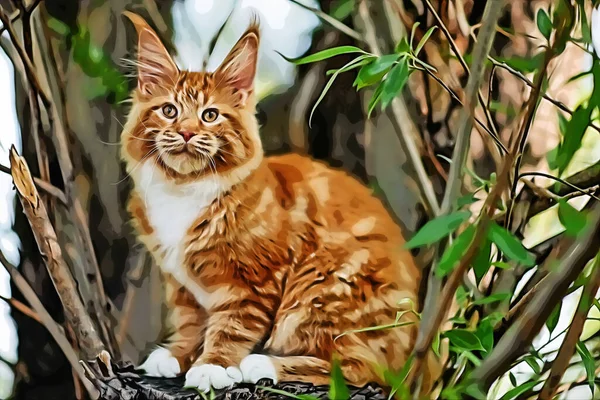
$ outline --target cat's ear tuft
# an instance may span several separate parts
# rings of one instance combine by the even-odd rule
[[[138,34],[138,57],[137,61],[138,75],[138,89],[144,94],[148,95],[152,93],[153,88],[160,86],[169,86],[174,85],[177,79],[179,72],[178,68],[164,46],[156,33],[143,18],[136,14],[125,10],[123,13],[133,24]]]
[[[257,67],[259,44],[260,40],[259,31],[259,25],[257,19],[253,19],[249,27],[236,44],[216,71],[215,74],[221,76],[223,84],[230,86],[248,95],[252,90]]]

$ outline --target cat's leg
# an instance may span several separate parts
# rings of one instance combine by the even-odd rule
[[[145,370],[147,375],[162,377],[174,377],[189,369],[192,363],[199,354],[206,321],[206,313],[197,303],[191,294],[169,276],[166,280],[166,298],[169,311],[166,322],[169,330],[172,331],[163,344],[154,350],[140,367]]]
[[[330,377],[331,363],[316,357],[308,356],[292,356],[282,357],[257,354],[252,354],[243,359],[240,365],[240,369],[242,373],[244,382],[252,383],[256,383],[261,379],[269,378],[275,382],[282,381],[296,381],[307,382],[317,385],[325,385],[330,383]],[[345,359],[341,361],[341,370],[347,382],[353,385],[361,386],[367,383],[365,379],[372,373],[369,367],[364,362],[354,359]]]
[[[195,361],[191,369],[187,372],[185,386],[193,386],[204,391],[209,391],[211,387],[218,389],[231,386],[242,381],[242,375],[238,367],[242,359],[249,354],[252,350],[263,338],[270,325],[271,318],[268,314],[272,307],[263,305],[264,299],[244,299],[220,305],[217,310],[211,310],[210,316],[208,320],[203,352],[201,356]]]

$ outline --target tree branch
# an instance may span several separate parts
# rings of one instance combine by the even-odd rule
[[[588,282],[584,287],[577,309],[565,338],[556,358],[553,362],[549,377],[546,380],[539,396],[539,399],[544,400],[552,399],[558,388],[561,379],[565,372],[574,353],[590,308],[600,285],[600,252],[593,261],[592,272]]]
[[[16,149],[12,147],[10,153],[11,171],[14,183],[20,200],[31,227],[42,256],[64,307],[66,317],[70,324],[77,329],[77,336],[81,347],[88,360],[94,359],[105,349],[97,333],[93,323],[86,311],[77,291],[75,282],[63,258],[61,249],[58,243],[55,231],[50,222],[44,205],[40,198],[25,160],[17,154]]]
[[[573,242],[570,248],[561,261],[560,268],[553,268],[522,314],[502,337],[494,349],[477,369],[476,368],[470,378],[472,382],[479,384],[485,389],[489,387],[528,347],[535,336],[539,331],[558,302],[562,300],[569,286],[583,270],[588,261],[600,250],[600,204],[595,204],[591,219],[591,227]]]
[[[97,398],[97,391],[91,383],[85,376],[79,362],[79,358],[73,349],[65,335],[63,328],[52,318],[41,302],[36,294],[27,281],[21,274],[16,267],[11,264],[0,250],[0,262],[8,272],[12,281],[31,306],[33,310],[39,318],[41,323],[49,332],[63,353],[73,369],[84,384],[88,393],[91,398]]]
[[[37,177],[33,178],[35,184],[39,189],[52,196],[59,200],[62,204],[67,205],[66,197],[63,191],[55,186]],[[0,164],[0,172],[11,174],[10,168]]]

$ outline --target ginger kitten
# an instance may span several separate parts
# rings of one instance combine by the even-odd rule
[[[383,383],[383,369],[400,370],[412,347],[416,326],[412,325],[399,328],[352,333],[348,331],[394,323],[397,313],[407,308],[406,298],[415,301],[420,275],[409,252],[403,249],[403,235],[380,201],[364,185],[342,172],[298,154],[264,158],[255,115],[256,102],[253,91],[259,44],[259,26],[252,23],[215,73],[180,71],[153,30],[138,15],[127,13],[139,34],[138,85],[133,97],[133,105],[122,135],[122,156],[135,185],[128,206],[141,241],[147,246],[164,275],[170,337],[141,365],[149,375],[172,377],[186,372],[186,384],[205,391],[227,387],[241,381],[256,383],[261,377],[282,381],[305,381],[317,384],[328,384],[332,357],[340,356],[342,373],[350,384]],[[415,321],[408,312],[401,321]]]

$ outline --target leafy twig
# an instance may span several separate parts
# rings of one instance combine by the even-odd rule
[[[391,105],[392,113],[401,132],[397,131],[397,136],[416,174],[417,181],[422,193],[426,207],[434,216],[439,214],[439,207],[436,195],[432,184],[422,162],[419,151],[414,138],[419,136],[416,132],[416,127],[412,123],[405,106],[398,97],[392,101]],[[382,53],[377,41],[375,27],[368,6],[367,1],[363,0],[358,4],[358,12],[365,26],[365,40],[368,45],[371,52],[379,57]]]
[[[312,12],[316,15],[321,19],[336,29],[352,38],[357,40],[360,42],[365,42],[365,40],[361,34],[344,24],[338,20],[319,9],[308,6],[297,0],[289,0],[293,3],[303,8]]]
[[[560,267],[552,270],[543,284],[528,304],[522,314],[502,337],[494,349],[473,373],[470,378],[472,382],[479,384],[485,388],[489,387],[508,367],[521,354],[525,351],[556,305],[557,301],[561,301],[569,286],[584,268],[587,263],[600,250],[600,204],[596,203],[593,212],[589,229],[572,243],[571,247],[560,263]]]

